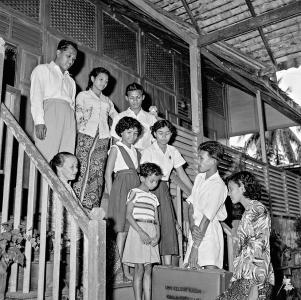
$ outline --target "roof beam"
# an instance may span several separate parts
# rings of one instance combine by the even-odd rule
[[[198,46],[203,47],[209,44],[214,43],[218,41],[226,40],[253,30],[257,30],[259,27],[263,27],[301,14],[301,1],[297,1],[279,8],[275,9],[268,12],[235,24],[200,37],[199,36],[198,42]]]
[[[264,34],[262,27],[260,27],[262,26],[258,27],[258,31],[260,35],[265,47],[268,54],[276,70],[277,68],[277,63],[272,51]],[[252,17],[256,17],[256,14],[252,3],[251,0],[245,0],[248,7],[251,13]]]
[[[159,22],[168,29],[189,44],[192,44],[194,40],[198,38],[199,34],[196,32],[195,28],[181,19],[174,15],[168,12],[163,9],[159,9],[158,7],[148,0],[127,0],[155,20]]]
[[[264,81],[261,81],[261,85],[266,87],[267,91],[261,90],[264,96],[265,94],[264,101],[289,118],[298,124],[300,124],[301,116],[301,112],[297,111],[295,108],[290,105],[274,90]],[[254,96],[260,88],[256,87],[242,76],[224,64],[215,56],[206,49],[202,49],[201,52],[204,56],[222,70],[231,76],[234,80],[238,82],[251,92]]]
[[[181,0],[182,3],[185,9],[191,20],[191,21],[199,35],[201,35],[202,34],[198,25],[195,18],[194,17],[191,10],[190,9],[188,5],[186,0]]]

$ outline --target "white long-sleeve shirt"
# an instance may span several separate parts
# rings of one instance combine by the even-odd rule
[[[71,107],[74,109],[75,104],[75,100],[76,88],[75,82],[70,76],[68,70],[62,73],[58,65],[52,61],[48,64],[40,64],[32,71],[31,78],[30,100],[31,102],[31,111],[33,119],[35,125],[40,124],[45,124],[44,119],[44,113],[43,102],[48,99],[60,99],[69,102]]]

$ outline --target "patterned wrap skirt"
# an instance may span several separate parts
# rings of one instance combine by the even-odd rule
[[[219,296],[216,300],[248,300],[248,296],[252,285],[254,285],[254,284],[253,280],[243,279],[239,279],[233,282],[232,282],[230,286],[224,293]],[[272,295],[272,287],[273,287],[270,283],[266,282],[264,285],[258,288],[258,299],[261,300],[270,300]]]
[[[151,192],[156,195],[158,199],[160,204],[158,207],[158,211],[160,226],[160,234],[161,234],[159,246],[160,255],[178,255],[179,251],[178,250],[178,241],[176,227],[176,219],[173,205],[171,197],[168,186],[166,181],[161,181],[156,189]]]
[[[154,246],[147,244],[149,245],[143,243],[137,231],[130,226],[125,245],[122,261],[125,264],[132,266],[135,264],[151,264],[160,262],[160,257],[159,252],[158,245]],[[156,236],[156,228],[154,224],[150,223],[139,222],[138,225],[152,238]]]
[[[103,139],[98,139],[98,133],[95,138],[78,132],[76,150],[76,155],[79,161],[79,175],[77,181],[74,183],[73,188],[76,195],[80,200],[83,206],[91,210],[94,207],[100,207],[101,199],[103,191],[104,183],[104,172],[107,158],[107,154],[109,143],[109,138]]]
[[[122,170],[117,173],[113,183],[109,198],[108,210],[107,217],[108,220],[111,224],[115,232],[127,232],[129,229],[129,224],[126,218],[126,207],[127,197],[130,190],[139,186],[140,180],[136,170],[126,169],[127,170]]]

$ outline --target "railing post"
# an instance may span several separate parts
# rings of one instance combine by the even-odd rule
[[[183,255],[183,231],[182,212],[182,197],[181,188],[178,186],[177,185],[176,192],[177,207],[176,211],[178,224],[179,224],[182,230],[180,231],[182,232],[178,232],[179,253],[180,258],[179,261],[179,266],[182,267],[184,258]]]
[[[88,300],[106,300],[106,223],[103,219],[105,215],[104,209],[99,208],[97,212],[91,216],[92,220],[89,221],[88,230],[89,234],[88,249],[89,253],[88,262]]]
[[[3,38],[1,36],[0,38],[0,98],[2,95],[2,90],[3,74],[4,65],[5,51],[5,42]]]

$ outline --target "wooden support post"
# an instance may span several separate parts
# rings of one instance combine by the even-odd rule
[[[182,267],[183,265],[184,258],[183,255],[183,230],[182,211],[182,196],[181,189],[177,184],[176,193],[176,201],[177,207],[176,209],[177,221],[181,228],[182,229],[181,232],[178,232],[179,253],[180,258],[179,259],[179,266]]]
[[[3,74],[4,65],[5,51],[5,42],[1,36],[0,39],[0,98],[2,94],[2,90]],[[2,101],[0,101],[0,102],[4,102]]]
[[[39,275],[38,284],[38,289],[37,300],[41,300],[45,299],[45,277],[46,251],[47,229],[48,204],[48,200],[49,188],[48,184],[45,178],[43,177],[40,179],[42,180],[42,184],[41,197],[42,198],[41,205],[42,205],[41,212],[40,238],[40,242],[39,265],[39,270],[38,277]],[[55,275],[59,276],[59,273]]]
[[[33,229],[34,203],[36,200],[36,178],[37,174],[35,166],[33,162],[32,161],[30,162],[29,181],[28,199],[27,204],[27,210],[26,225],[27,235],[32,235]],[[28,263],[25,266],[24,270],[23,289],[23,293],[29,293],[30,287],[30,281],[31,265],[32,264]],[[25,256],[28,260],[27,261],[31,262],[31,245],[29,241],[26,242],[25,251]]]
[[[201,140],[203,137],[203,119],[202,96],[202,91],[201,68],[201,59],[200,50],[197,45],[197,40],[190,44],[190,71],[191,93],[191,100],[192,122],[192,128],[193,132],[197,134]]]
[[[89,233],[89,244],[88,242],[89,249],[88,266],[89,270],[88,295],[88,300],[106,299],[106,223],[103,219],[105,215],[104,209],[99,208],[98,214],[91,216],[92,220],[89,221],[88,231]]]
[[[261,92],[258,90],[257,89],[256,96],[256,102],[258,117],[260,133],[261,150],[262,154],[262,161],[265,163],[267,163],[267,157],[266,150],[265,137],[264,118],[263,105],[261,97]]]
[[[79,229],[75,221],[71,215],[70,234],[70,255],[69,264],[69,300],[73,300],[77,299],[76,293],[77,281],[77,273],[79,272],[78,265],[79,267],[78,249],[78,245]]]
[[[55,222],[55,233],[54,246],[53,244],[54,250],[54,256],[53,260],[54,260],[53,275],[53,279],[52,300],[56,300],[60,299],[59,290],[60,292],[60,278],[61,252],[61,248],[62,226],[63,228],[62,223],[64,219],[63,216],[63,211],[64,209],[62,204],[57,194],[53,194],[53,199],[51,207],[52,212],[51,215],[52,215],[51,222]]]
[[[227,236],[227,245],[228,259],[228,263],[229,271],[232,272],[233,270],[234,251],[233,239],[232,235],[232,231],[231,229],[226,223],[222,222],[221,223],[222,227]]]
[[[23,180],[24,158],[24,150],[23,146],[19,143],[18,154],[17,171],[16,186],[14,200],[15,198],[14,209],[14,229],[18,229],[21,222],[22,197],[23,187]],[[10,286],[10,291],[12,292],[16,292],[17,290],[18,278],[18,264],[14,263],[11,267]]]

